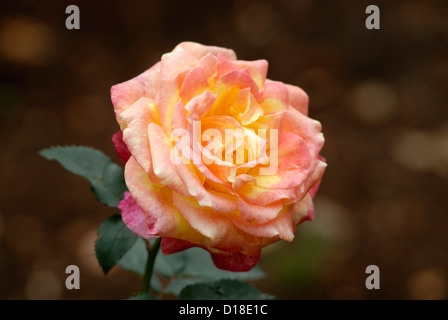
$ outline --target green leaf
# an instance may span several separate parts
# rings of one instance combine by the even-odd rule
[[[142,293],[133,296],[127,299],[128,300],[157,300],[157,298],[153,295],[149,293]]]
[[[146,262],[148,257],[148,253],[145,241],[143,238],[139,237],[134,244],[130,250],[126,252],[126,254],[117,262],[121,267],[127,270],[135,273],[140,276],[144,276]]]
[[[123,222],[120,215],[113,215],[101,224],[98,230],[98,237],[95,244],[95,249],[97,258],[105,274],[107,274],[111,268],[115,265],[134,244],[139,237],[131,231]]]
[[[132,247],[117,263],[124,269],[133,272],[139,276],[143,277],[148,257],[148,252],[145,240],[139,236],[135,243]],[[150,285],[155,292],[159,292],[162,288],[160,281],[157,276],[153,274]]]
[[[95,196],[100,202],[112,207],[116,207],[123,198],[123,193],[127,190],[124,179],[123,171],[121,167],[111,161],[105,154],[98,150],[89,147],[81,146],[59,146],[41,150],[40,155],[49,160],[57,160],[64,168],[73,173],[82,176],[88,180]]]
[[[225,279],[212,282],[195,284],[186,286],[181,292],[179,296],[179,300],[239,300],[243,299],[252,300],[259,300],[272,299],[273,296],[262,293],[248,283],[239,280]]]
[[[265,273],[257,266],[247,272],[234,272],[218,269],[214,264],[209,253],[201,248],[190,248],[190,249],[174,254],[166,256],[159,256],[156,261],[155,269],[165,277],[174,279],[166,289],[165,292],[179,295],[182,289],[186,286],[192,284],[210,280],[230,279],[253,280],[263,278]]]

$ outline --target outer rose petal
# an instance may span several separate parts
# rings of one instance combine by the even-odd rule
[[[158,122],[158,118],[157,111],[153,103],[147,98],[141,98],[134,103],[126,110],[122,112],[120,116],[127,126],[123,130],[123,139],[131,153],[143,169],[151,175],[151,181],[158,182],[152,171],[152,163],[147,132],[148,123],[154,122]]]
[[[289,104],[289,96],[288,91],[286,87],[282,82],[274,81],[266,81],[262,92],[260,98],[262,102],[261,106],[263,109],[265,114],[268,113],[274,112],[278,110],[286,110]]]
[[[153,100],[157,100],[159,85],[159,76],[161,64],[159,61],[157,64],[138,76],[128,81],[115,85],[111,89],[111,97],[117,117],[117,120],[121,126],[121,121],[118,115],[125,110],[136,101],[142,97],[147,97]]]
[[[123,134],[121,130],[116,132],[116,133],[112,135],[112,139],[116,152],[123,164],[124,166],[128,160],[131,156],[131,154],[125,143],[123,141]]]
[[[150,234],[160,236],[167,236],[185,239],[189,239],[190,242],[198,243],[202,240],[203,236],[194,230],[185,220],[172,205],[171,194],[171,189],[157,187],[150,181],[147,174],[138,164],[132,156],[127,163],[125,169],[125,180],[132,197],[145,214],[147,221],[154,221],[150,227]]]
[[[217,57],[217,75],[220,79],[224,74],[226,74],[231,71],[238,70],[240,69],[235,65],[235,64],[230,61],[224,56],[222,54],[218,54]]]
[[[216,266],[221,269],[236,272],[243,272],[248,271],[254,267],[258,262],[261,254],[261,250],[259,249],[254,252],[250,254],[245,254],[238,252],[226,252],[218,251],[220,252],[210,251],[210,253],[213,261]],[[187,241],[168,237],[163,237],[161,242],[161,246],[163,254],[167,255],[175,253],[197,246],[207,250],[206,248],[199,246]]]
[[[173,203],[176,208],[188,222],[190,226],[207,238],[207,247],[219,250],[237,252],[250,250],[260,245],[261,239],[238,229],[232,223],[225,215],[203,207],[199,206],[196,200],[190,197],[185,197],[173,192]]]
[[[150,229],[153,229],[148,225],[152,225],[155,221],[151,221],[148,223],[144,213],[134,200],[127,190],[124,194],[124,198],[119,204],[117,208],[121,210],[123,222],[136,234],[146,239],[158,237],[150,235]]]
[[[212,46],[208,46],[193,42],[183,42],[175,47],[173,51],[179,51],[181,49],[187,52],[191,55],[198,59],[201,58],[209,53],[213,53],[215,55],[222,54],[227,58],[231,60],[236,60],[236,55],[233,50],[220,47]]]
[[[169,237],[162,237],[161,244],[161,248],[164,255],[168,255],[176,253],[196,246],[192,243],[188,241]]]
[[[285,84],[286,87],[289,93],[289,104],[305,115],[308,115],[308,110],[309,98],[305,91],[299,87],[287,84]]]
[[[321,132],[322,127],[320,122],[312,119],[306,116],[292,107],[287,110],[294,116],[283,117],[283,130],[289,132],[295,133],[300,137],[307,143],[310,154],[312,158],[317,158],[324,144],[324,138]]]
[[[310,220],[310,215],[313,214],[312,199],[310,195],[306,195],[303,200],[292,205],[285,207],[281,213],[274,219],[262,224],[253,223],[246,221],[237,215],[230,216],[233,223],[239,228],[250,234],[258,236],[258,237],[267,238],[279,237],[281,239],[288,241],[292,241],[294,237],[295,227],[303,221]]]
[[[268,68],[268,62],[265,60],[261,59],[261,60],[252,61],[248,61],[238,60],[234,62],[239,68],[243,69],[247,68],[249,71],[250,76],[252,77],[257,84],[260,89],[262,89],[264,85],[266,79]]]
[[[283,208],[283,201],[281,200],[271,203],[267,205],[255,205],[246,201],[240,197],[238,200],[238,208],[240,212],[243,219],[252,223],[257,223],[262,224],[267,222],[277,217]]]
[[[325,163],[325,165],[321,171],[322,172],[317,171],[320,169],[318,168],[316,169],[317,173],[317,175],[315,172],[315,177],[317,181],[311,188],[310,190],[310,194],[312,198],[314,198],[318,190],[320,185],[321,179],[323,175],[324,170],[326,166],[326,160],[324,157],[320,156],[319,155],[319,160],[320,160]]]
[[[220,253],[210,252],[214,263],[218,268],[230,271],[237,272],[245,272],[251,270],[258,262],[261,255],[261,250],[259,250],[253,254],[249,255],[244,254],[239,252],[218,252]]]
[[[283,188],[273,189],[260,187],[253,183],[247,183],[236,190],[241,197],[248,202],[262,206],[270,204],[279,200],[283,199],[287,200],[296,199],[296,192],[295,188]]]

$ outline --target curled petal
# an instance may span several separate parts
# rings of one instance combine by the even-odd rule
[[[266,60],[262,59],[260,60],[250,61],[238,60],[234,62],[240,69],[247,69],[249,70],[249,74],[254,80],[257,84],[260,90],[261,89],[262,89],[266,80],[267,73],[268,69],[268,63]]]
[[[201,58],[197,65],[197,67],[203,70],[204,75],[207,80],[208,81],[216,72],[217,64],[217,60],[215,56],[210,52],[209,52]]]
[[[197,96],[203,92],[208,86],[207,78],[205,76],[203,69],[199,67],[196,67],[189,71],[186,75],[183,82],[182,87],[180,91],[180,97],[186,102],[190,101],[193,97]]]
[[[237,201],[236,197],[224,194],[214,191],[207,191],[204,187],[202,182],[195,172],[193,165],[189,164],[185,164],[181,163],[176,166],[178,172],[181,178],[185,184],[191,196],[193,196],[198,202],[201,207],[207,207],[217,212],[229,212],[233,211],[237,209]]]
[[[186,105],[185,108],[189,113],[188,118],[189,120],[198,121],[202,119],[209,111],[216,99],[216,95],[211,93],[208,89],[206,91],[190,100]]]
[[[150,146],[151,156],[153,163],[153,167],[154,173],[163,185],[175,191],[184,195],[188,195],[188,191],[185,185],[177,173],[176,168],[171,158],[172,143],[161,127],[151,122],[148,126],[148,134]]]
[[[259,224],[265,223],[277,217],[280,212],[283,208],[283,201],[281,200],[271,203],[267,205],[256,205],[248,202],[241,198],[238,198],[238,208],[241,215],[244,220],[255,223]]]
[[[284,240],[289,241],[293,241],[296,226],[300,223],[306,220],[310,220],[313,212],[311,196],[307,194],[302,201],[297,202],[293,205],[290,205],[286,207],[279,213],[277,217],[265,223],[256,223],[248,222],[238,215],[234,215],[230,217],[233,223],[242,230],[256,236],[264,238],[273,238],[277,237]]]
[[[263,114],[263,110],[256,100],[254,96],[250,93],[250,89],[246,88],[239,91],[235,101],[235,108],[237,108],[239,112],[236,116],[240,119],[242,125],[246,125],[251,123],[257,120]]]
[[[307,180],[306,189],[308,189],[312,197],[314,197],[318,189],[321,180],[327,165],[324,161],[320,160],[316,160],[316,165],[312,173]]]
[[[173,114],[172,123],[172,129],[173,131],[177,129],[186,130],[188,126],[188,122],[186,118],[186,114],[183,102],[182,100],[178,100],[180,101],[175,105]]]
[[[252,95],[256,98],[258,98],[259,92],[258,85],[254,81],[248,74],[238,70],[234,70],[227,73],[221,77],[221,82],[229,88],[240,88],[238,89],[250,88]]]
[[[217,57],[217,77],[220,78],[224,75],[230,72],[230,71],[239,70],[239,68],[233,63],[227,59],[224,55],[220,54],[218,54]]]
[[[250,203],[259,205],[264,206],[278,201],[282,199],[287,200],[293,200],[297,198],[296,192],[296,188],[266,188],[258,186],[254,183],[248,183],[241,186],[235,190],[244,200]]]
[[[236,176],[230,181],[231,179],[228,180],[231,182],[232,182],[232,186],[235,190],[241,187],[249,182],[254,181],[255,179],[254,177],[246,174],[241,174],[237,176]]]

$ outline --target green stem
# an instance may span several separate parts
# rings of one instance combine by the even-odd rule
[[[149,247],[148,250],[148,259],[146,264],[145,273],[143,279],[141,290],[141,293],[146,293],[149,291],[151,278],[152,278],[153,269],[155,261],[156,256],[159,250],[160,245],[161,237],[157,239],[156,239],[154,243],[149,250]]]

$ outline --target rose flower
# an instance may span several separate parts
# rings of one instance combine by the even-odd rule
[[[268,64],[266,60],[246,61],[238,60],[233,50],[184,41],[171,52],[163,55],[161,61],[137,77],[112,87],[111,94],[117,120],[121,130],[112,137],[118,154],[125,165],[125,179],[128,189],[119,205],[123,220],[133,232],[145,238],[162,237],[161,247],[164,254],[170,254],[194,247],[200,247],[209,251],[216,266],[222,269],[234,271],[247,271],[257,264],[263,247],[278,240],[292,241],[297,224],[314,218],[313,200],[326,166],[319,154],[324,142],[320,123],[308,117],[308,95],[298,87],[266,79]]]

